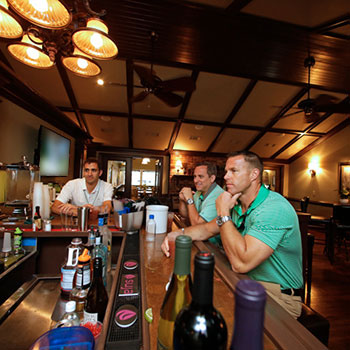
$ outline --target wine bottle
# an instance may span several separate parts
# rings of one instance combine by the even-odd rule
[[[213,285],[214,255],[208,252],[198,252],[195,257],[194,285],[193,286],[192,301],[190,305],[182,310],[178,315],[175,322],[174,331],[174,350],[189,349],[194,350],[199,349],[206,350],[204,349],[226,350],[227,342],[227,329],[225,321],[220,312],[215,309],[212,302],[213,296]]]
[[[95,246],[93,250],[93,258],[100,257],[102,260],[102,274],[104,285],[107,286],[107,253],[108,255],[107,247],[101,242],[102,238],[100,235],[100,233],[98,229],[96,232],[96,239]]]
[[[158,350],[169,349],[173,349],[173,335],[174,323],[177,315],[181,309],[189,304],[191,300],[191,293],[192,283],[190,273],[190,269],[191,249],[192,241],[191,237],[185,235],[181,235],[176,238],[175,245],[175,256],[174,271],[167,291],[161,308],[158,329],[158,335],[157,346]]]
[[[233,337],[230,349],[233,350],[263,350],[263,346],[264,312],[266,300],[266,293],[264,287],[258,282],[251,280],[241,280],[236,284],[235,297],[235,317]]]
[[[102,274],[102,258],[98,257],[94,259],[94,273],[93,280],[91,286],[87,295],[86,302],[84,310],[84,323],[90,322],[96,325],[97,321],[103,322],[104,317],[108,301],[108,296],[105,288],[103,283]]]

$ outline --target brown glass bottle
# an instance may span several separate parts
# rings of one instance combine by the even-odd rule
[[[94,259],[93,280],[87,296],[86,302],[84,310],[84,323],[86,322],[97,323],[97,321],[103,322],[104,317],[108,301],[108,296],[105,288],[103,283],[102,274],[102,259],[98,257]]]

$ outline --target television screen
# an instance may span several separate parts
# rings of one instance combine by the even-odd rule
[[[68,176],[69,166],[70,140],[45,127],[40,126],[39,135],[39,156],[40,176]]]

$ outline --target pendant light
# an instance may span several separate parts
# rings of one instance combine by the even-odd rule
[[[106,24],[101,20],[97,18],[92,18],[88,20],[86,27],[77,29],[72,36],[72,40],[79,50],[92,57],[99,59],[111,59],[115,57],[118,53],[118,49],[116,45],[113,41],[108,35],[108,28]]]
[[[16,42],[8,44],[7,48],[11,55],[19,61],[30,66],[35,68],[39,68],[43,69],[52,67],[55,64],[50,59],[48,55],[42,50],[42,45],[34,43],[28,36],[27,34],[24,34],[21,42]]]
[[[65,27],[69,25],[72,20],[72,16],[68,10],[60,1],[56,0],[7,0],[12,9],[19,15],[30,22],[40,27],[51,29],[60,29]]]
[[[23,30],[21,26],[18,22],[9,11],[8,9],[8,5],[6,0],[0,0],[0,37],[8,39],[16,39],[21,37],[23,33]]]
[[[85,77],[92,77],[100,74],[101,70],[100,66],[84,53],[79,50],[75,47],[73,55],[66,57],[62,57],[62,61],[65,67],[74,73],[80,76]]]

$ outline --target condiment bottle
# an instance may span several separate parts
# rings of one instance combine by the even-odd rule
[[[70,294],[70,299],[76,301],[76,312],[83,312],[87,295],[88,294],[88,290],[91,284],[91,277],[90,258],[89,253],[87,248],[85,248],[82,255],[79,256],[77,268],[74,279],[74,286]]]
[[[23,254],[25,253],[22,247],[22,239],[23,233],[20,228],[17,227],[15,231],[14,232],[14,254],[16,255]]]
[[[81,238],[74,238],[71,243],[67,248],[67,258],[61,268],[61,293],[66,296],[68,296],[73,288],[73,281],[78,262],[78,258],[81,253],[82,246],[82,242]]]
[[[42,219],[40,213],[40,206],[36,206],[35,213],[33,219],[34,219],[33,226],[33,231],[38,231],[42,230]]]

